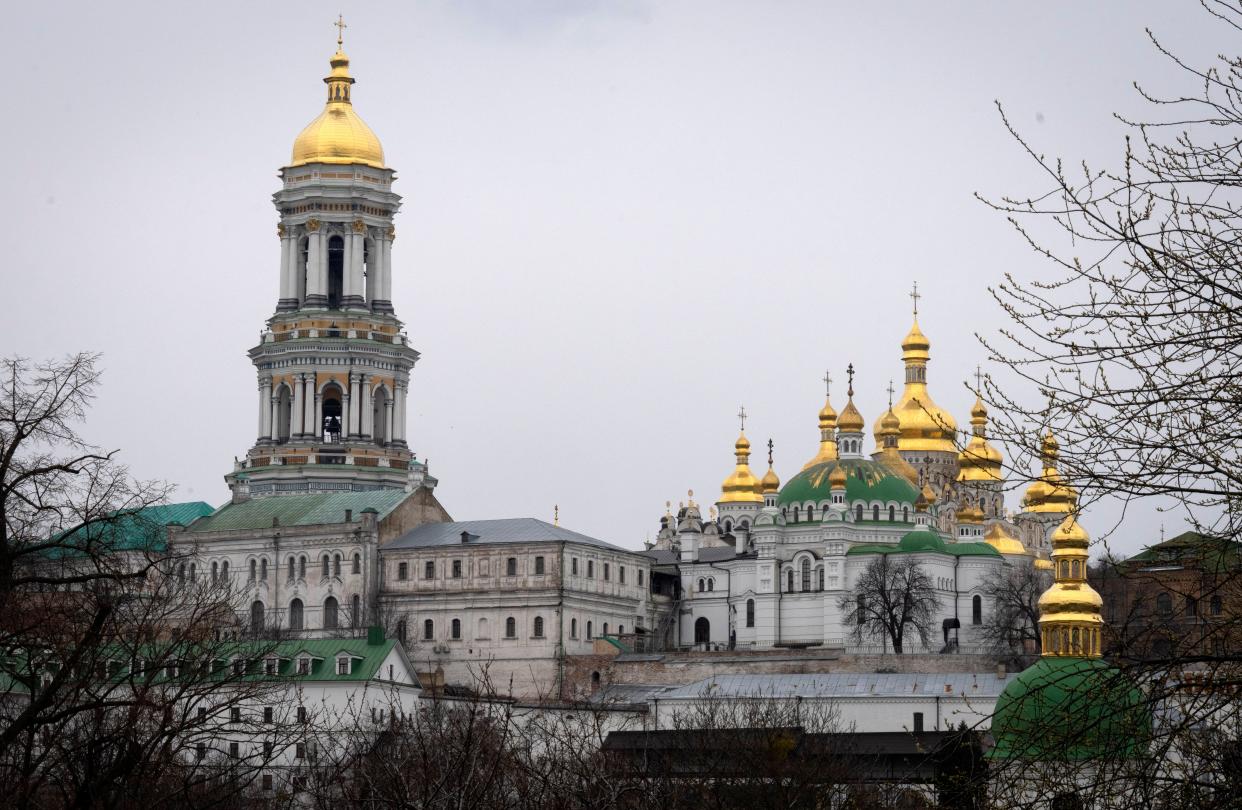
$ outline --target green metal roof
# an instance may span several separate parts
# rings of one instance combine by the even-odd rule
[[[1188,531],[1150,547],[1124,561],[1124,565],[1177,565],[1221,573],[1237,569],[1242,563],[1242,544],[1226,539],[1207,536],[1193,531]]]
[[[876,554],[937,553],[955,556],[975,556],[998,557],[1002,556],[996,549],[986,542],[966,542],[946,543],[940,535],[925,527],[920,527],[903,536],[898,545],[874,544],[862,544],[853,546],[847,551],[847,555]]]
[[[850,503],[861,500],[866,501],[896,502],[913,505],[919,495],[919,490],[904,477],[877,461],[866,459],[848,459],[825,462],[801,471],[787,482],[778,495],[778,504],[796,504],[808,501],[820,502],[830,498],[829,475],[838,465],[846,472],[846,500]]]
[[[214,510],[208,503],[199,501],[151,506],[132,511],[111,512],[110,519],[70,533],[61,538],[62,547],[51,549],[48,556],[59,558],[78,554],[77,549],[93,548],[114,551],[142,551],[161,552],[167,549],[167,526],[174,523],[186,525],[201,517],[211,514]]]
[[[352,511],[355,520],[368,508],[375,509],[382,518],[410,495],[403,490],[378,490],[372,491],[267,496],[224,505],[209,516],[196,521],[190,528],[192,532],[271,528],[275,519],[282,526],[296,526],[344,523],[346,510]]]
[[[1132,757],[1141,752],[1151,730],[1151,717],[1142,692],[1118,670],[1101,659],[1044,657],[1017,676],[1006,688],[996,703],[990,729],[997,745],[988,755],[993,759],[1037,760],[1046,762],[1087,760],[1105,757]]]

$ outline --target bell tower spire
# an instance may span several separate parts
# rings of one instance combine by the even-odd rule
[[[379,139],[354,111],[349,57],[343,52],[344,19],[337,17],[337,51],[331,56],[324,110],[296,137],[289,165],[280,171],[282,185],[273,198],[279,219],[276,231],[280,241],[279,298],[259,344],[249,352],[258,374],[259,403],[256,443],[226,478],[231,488],[242,479],[251,497],[286,493],[434,487],[436,481],[408,448],[406,414],[411,372],[420,355],[411,347],[392,306],[394,220],[402,199],[392,189],[395,172],[386,165]]]

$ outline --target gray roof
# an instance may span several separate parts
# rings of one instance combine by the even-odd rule
[[[385,546],[384,549],[421,548],[444,546],[461,546],[463,531],[472,535],[469,542],[473,544],[549,542],[564,541],[631,553],[638,553],[534,518],[508,518],[498,519],[425,524],[410,531]]]
[[[699,562],[716,562],[730,560],[738,556],[733,546],[715,546],[699,549]],[[677,564],[681,561],[679,553],[669,549],[651,549],[639,553],[651,559],[656,564]]]
[[[998,698],[1010,680],[997,678],[994,672],[984,673],[895,674],[865,673],[787,674],[757,675],[722,675],[674,688],[656,695],[660,699],[694,699],[709,694],[714,697],[742,698],[757,697],[812,697],[835,698],[878,696],[932,696],[961,695]]]

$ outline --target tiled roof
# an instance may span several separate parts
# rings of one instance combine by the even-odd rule
[[[75,546],[84,549],[88,546],[115,551],[144,551],[161,552],[166,550],[167,538],[166,527],[171,524],[187,525],[199,518],[212,513],[213,508],[205,502],[198,501],[150,506],[127,513],[115,512],[109,522],[97,523],[79,531],[71,532],[60,540],[62,547],[52,549],[48,555],[54,557],[73,556]]]
[[[699,562],[704,563],[731,560],[738,556],[734,547],[730,546],[716,546],[699,549]],[[639,553],[653,560],[654,564],[678,564],[680,560],[679,552],[668,549],[651,549]]]
[[[261,497],[222,506],[212,514],[195,522],[190,528],[192,532],[271,528],[275,518],[281,526],[297,526],[344,523],[346,510],[352,511],[352,519],[358,521],[363,510],[373,507],[383,518],[410,495],[402,490],[379,490],[375,491],[305,494]]]
[[[465,521],[425,524],[408,532],[384,547],[385,549],[416,548],[461,545],[463,531],[471,535],[469,542],[473,544],[551,542],[563,541],[620,551],[629,551],[618,546],[533,518],[511,518],[504,519]]]

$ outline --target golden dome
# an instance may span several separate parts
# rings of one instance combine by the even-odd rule
[[[934,505],[937,500],[936,494],[929,485],[925,484],[922,489],[921,495],[928,505],[929,506]]]
[[[1036,570],[1052,570],[1053,566],[1052,562],[1050,560],[1042,558],[1035,559],[1033,564]]]
[[[751,472],[748,462],[751,444],[743,432],[735,442],[736,466],[734,472],[723,481],[720,503],[762,503],[763,498],[760,492],[760,483]]]
[[[1059,444],[1052,433],[1048,432],[1042,441],[1041,452],[1043,467],[1040,477],[1027,488],[1023,498],[1023,505],[1027,511],[1041,513],[1070,513],[1077,504],[1077,494],[1075,489],[1064,482],[1056,466],[1059,455]]]
[[[902,342],[903,362],[906,366],[905,387],[901,398],[894,410],[900,422],[901,434],[897,448],[904,451],[957,453],[956,439],[957,425],[952,416],[935,404],[927,390],[926,379],[926,365],[930,358],[930,342],[920,330],[916,316],[910,332]]]
[[[351,100],[353,79],[349,73],[349,58],[339,49],[331,58],[331,74],[323,80],[328,86],[328,98],[323,112],[302,130],[295,140],[290,166],[298,166],[313,163],[342,164],[360,164],[384,169],[384,156],[381,142],[354,110]]]
[[[765,494],[775,494],[779,491],[780,485],[780,480],[770,463],[768,470],[763,477],[761,481],[761,491]]]
[[[959,470],[958,481],[969,482],[989,481],[1001,481],[1003,458],[1000,451],[986,441],[987,410],[978,396],[971,412],[972,438],[959,455]]]
[[[830,490],[845,488],[847,481],[847,475],[844,469],[839,464],[830,471],[828,478]]]
[[[900,423],[890,407],[881,417],[879,421],[879,428],[875,434],[876,443],[880,449],[873,455],[873,459],[879,461],[894,472],[904,477],[917,487],[919,478],[917,470],[900,455],[897,448],[900,435]]]
[[[984,540],[1003,555],[1027,555],[1028,551],[1021,541],[1016,538],[1000,523],[994,523],[984,535]],[[1040,560],[1036,560],[1036,566],[1038,569]],[[1051,567],[1050,561],[1047,567]]]
[[[982,524],[984,520],[983,512],[975,505],[969,505],[958,510],[957,519],[958,524],[975,525]]]
[[[830,404],[830,400],[826,397],[825,404],[818,416],[818,424],[821,438],[818,453],[803,466],[804,470],[813,466],[838,459],[835,437],[835,430],[837,419],[837,414]]]
[[[1044,656],[1099,657],[1101,645],[1100,627],[1103,623],[1101,612],[1104,600],[1087,581],[1089,536],[1071,511],[1052,534],[1052,559],[1050,563],[1056,581],[1038,598],[1039,622]],[[1054,443],[1045,441],[1046,446]]]
[[[851,396],[840,416],[837,422],[838,433],[861,433],[864,429],[865,423],[860,413],[854,404]]]

